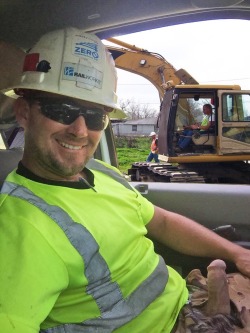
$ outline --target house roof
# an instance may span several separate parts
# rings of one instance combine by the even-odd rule
[[[148,118],[133,120],[129,120],[125,122],[124,121],[124,125],[141,125],[139,124],[146,125],[156,125],[157,123],[157,121],[158,117],[150,117],[152,118]]]

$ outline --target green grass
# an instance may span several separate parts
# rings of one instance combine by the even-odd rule
[[[127,174],[127,170],[131,167],[133,162],[144,161],[146,161],[146,159],[150,151],[150,146],[151,142],[149,138],[145,137],[138,138],[117,137],[115,139],[119,166],[119,170],[123,173]]]

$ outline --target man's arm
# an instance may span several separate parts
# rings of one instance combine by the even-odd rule
[[[162,243],[182,253],[195,256],[218,258],[234,262],[239,270],[244,274],[250,277],[250,251],[239,246],[219,236],[215,233],[188,218],[178,214],[164,210],[158,207],[155,207],[155,212],[153,218],[146,226],[150,236]]]

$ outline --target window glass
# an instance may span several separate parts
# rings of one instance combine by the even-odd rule
[[[237,123],[242,122],[250,122],[250,94],[239,94],[230,93],[226,94],[223,94],[222,99],[222,113],[223,121],[225,125],[222,130],[222,136],[235,140],[243,142],[250,143],[250,130],[249,126],[246,127],[238,126]]]
[[[175,124],[175,129],[179,130],[183,130],[183,126],[188,126],[192,124],[199,123],[201,123],[204,117],[203,109],[203,105],[206,104],[211,104],[214,109],[212,94],[208,94],[203,96],[192,94],[184,95],[186,94],[181,94],[178,102],[177,109]]]
[[[0,133],[0,149],[6,149],[6,146],[2,136],[2,133]]]
[[[222,135],[225,137],[235,140],[247,143],[250,143],[250,128],[246,127],[238,127],[234,126],[236,127],[224,127],[222,130]]]
[[[250,120],[250,95],[248,94],[223,94],[222,103],[223,117],[223,121],[226,122],[249,122]]]

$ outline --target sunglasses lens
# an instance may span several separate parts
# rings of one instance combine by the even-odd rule
[[[77,110],[71,110],[72,112],[70,113],[70,108],[68,108],[68,105],[64,104],[44,104],[40,102],[41,110],[42,114],[48,118],[52,120],[56,121],[60,123],[69,125],[70,124],[77,118],[75,116],[74,118],[75,112]]]
[[[98,131],[102,130],[106,127],[108,122],[108,118],[105,113],[102,109],[94,108],[88,108],[83,106],[73,105],[71,101],[70,103],[65,102],[65,103],[57,101],[55,102],[50,99],[44,100],[46,99],[36,99],[39,101],[41,113],[46,117],[50,119],[66,125],[69,125],[75,121],[79,116],[83,116],[85,120],[86,125],[89,130],[94,130]]]
[[[86,125],[90,130],[102,130],[104,129],[105,121],[106,116],[102,110],[94,109],[88,109],[83,115],[85,119]]]

